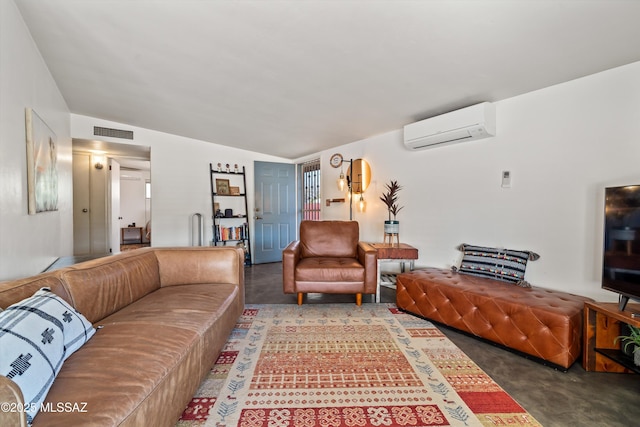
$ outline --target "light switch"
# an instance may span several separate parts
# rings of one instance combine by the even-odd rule
[[[511,172],[509,171],[503,171],[502,174],[502,182],[501,187],[504,188],[511,188]]]

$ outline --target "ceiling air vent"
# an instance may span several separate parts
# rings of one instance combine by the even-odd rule
[[[126,139],[133,140],[133,131],[123,130],[94,126],[94,135],[99,136],[104,136],[109,137]]]

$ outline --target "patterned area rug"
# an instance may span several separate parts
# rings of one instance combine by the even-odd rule
[[[399,311],[393,304],[365,304],[360,307],[349,304],[330,304],[326,305],[248,305],[209,376],[203,383],[176,426],[183,427],[206,426],[278,427],[461,426],[541,426],[538,422],[517,403],[431,323]]]

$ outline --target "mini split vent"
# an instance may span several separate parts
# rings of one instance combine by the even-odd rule
[[[109,137],[126,139],[133,140],[133,131],[131,131],[116,129],[94,126],[94,135],[99,136],[104,136]]]
[[[491,137],[496,135],[496,125],[495,106],[489,102],[485,102],[406,125],[404,129],[404,142],[406,147],[411,150],[419,150]]]

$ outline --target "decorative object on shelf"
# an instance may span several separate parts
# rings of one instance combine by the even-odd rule
[[[225,209],[225,212],[224,217],[227,218],[232,218],[233,216],[233,209]]]
[[[636,327],[632,325],[628,325],[629,335],[618,336],[614,341],[615,342],[621,341],[624,342],[623,349],[624,352],[628,352],[630,345],[632,348],[631,352],[633,355],[633,361],[636,366],[640,366],[640,327]]]
[[[405,206],[398,206],[398,193],[402,188],[398,183],[398,181],[392,180],[386,185],[386,190],[380,198],[381,201],[386,205],[388,212],[388,220],[385,220],[384,227],[385,242],[388,237],[392,243],[394,236],[399,244],[399,222],[396,218],[398,213]]]
[[[240,195],[240,188],[237,186],[231,186],[229,187],[230,193],[230,195]]]
[[[248,253],[248,250],[244,241],[240,241],[235,245],[238,247],[243,249],[245,254],[245,258]]]
[[[217,163],[217,172],[222,172],[221,163]]]
[[[234,164],[234,173],[239,173],[238,166],[238,164]]]
[[[230,166],[228,163],[225,165],[226,171],[228,174],[230,171]]]
[[[230,195],[230,189],[229,180],[227,179],[220,179],[218,178],[215,180],[216,184],[216,193],[219,195]]]

